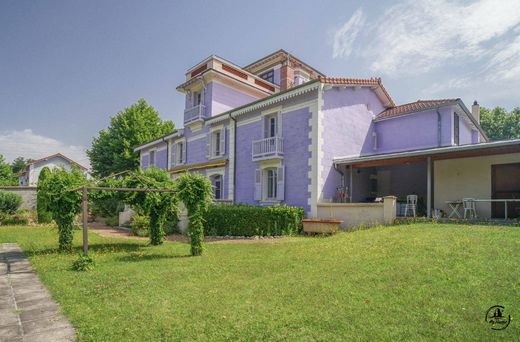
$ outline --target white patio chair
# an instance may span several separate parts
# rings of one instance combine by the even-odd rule
[[[411,210],[413,214],[413,217],[416,217],[416,212],[418,195],[407,195],[407,202],[405,208],[405,217],[408,216],[408,210]]]
[[[467,213],[469,212],[469,216],[473,218],[477,218],[476,207],[476,203],[474,199],[472,198],[463,198],[462,202],[463,202],[464,215],[464,219],[468,218],[467,217]]]

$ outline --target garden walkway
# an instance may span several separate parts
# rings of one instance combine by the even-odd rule
[[[33,270],[26,256],[21,250],[17,244],[0,244],[0,341],[76,341],[75,329],[60,312],[59,306],[52,298]]]

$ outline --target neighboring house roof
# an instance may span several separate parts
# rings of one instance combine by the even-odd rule
[[[380,113],[376,116],[376,120],[379,119],[384,119],[411,113],[430,109],[444,106],[457,104],[458,99],[439,99],[437,100],[419,100],[418,101],[396,106],[388,109]]]
[[[88,169],[87,168],[67,157],[60,153],[57,153],[52,155],[41,158],[30,162],[25,165],[25,171],[20,174],[21,175],[25,173],[30,165],[36,164],[57,157],[62,158],[69,162],[70,163],[75,165],[79,168],[86,171]]]
[[[338,85],[351,85],[370,86],[374,86],[381,90],[382,94],[381,93],[382,97],[387,99],[387,107],[395,107],[395,104],[391,97],[385,88],[382,83],[381,78],[359,79],[361,78],[348,78],[328,77],[324,77],[320,76],[319,79],[321,83],[333,84]]]
[[[242,69],[249,71],[256,69],[261,69],[262,65],[270,62],[276,59],[284,58],[285,59],[290,59],[298,64],[315,72],[320,76],[326,76],[319,71],[288,52],[283,49],[280,49],[247,65]]]

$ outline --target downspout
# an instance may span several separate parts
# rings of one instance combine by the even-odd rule
[[[229,115],[232,120],[233,120],[234,130],[233,149],[233,171],[232,169],[233,175],[233,203],[236,203],[236,166],[236,143],[237,123],[236,118],[233,117],[231,113]]]
[[[438,147],[441,147],[442,142],[441,127],[441,115],[438,109],[436,109],[437,117],[437,133]]]

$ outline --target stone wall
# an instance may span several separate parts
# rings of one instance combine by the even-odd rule
[[[22,204],[20,209],[36,210],[37,187],[33,186],[7,186],[3,187],[0,187],[0,190],[18,194],[22,197]]]

